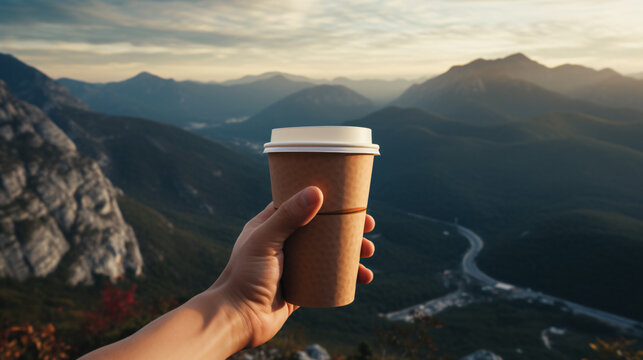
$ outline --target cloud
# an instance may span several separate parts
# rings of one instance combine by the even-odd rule
[[[0,2],[0,49],[37,61],[43,67],[61,69],[64,61],[81,66],[122,63],[146,63],[163,71],[194,69],[175,75],[182,78],[199,71],[214,75],[213,67],[220,68],[219,79],[232,76],[231,72],[275,69],[298,71],[317,76],[360,75],[420,76],[439,72],[451,65],[479,57],[491,57],[521,51],[544,62],[582,59],[590,65],[619,66],[626,72],[640,71],[643,67],[641,54],[643,27],[638,17],[643,11],[643,3],[637,0],[610,1],[606,0],[557,2],[548,0],[538,1],[464,0],[413,1],[409,0],[353,1],[330,0],[196,1],[11,0]]]

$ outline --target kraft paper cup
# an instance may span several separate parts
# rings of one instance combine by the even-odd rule
[[[326,127],[306,127],[273,129],[271,142],[264,145],[264,151],[269,157],[273,203],[277,208],[293,195],[310,185],[318,186],[324,194],[324,202],[317,216],[307,225],[299,229],[287,239],[284,248],[284,270],[282,280],[284,298],[287,302],[306,307],[333,307],[347,305],[354,300],[360,252],[374,156],[379,154],[379,146],[371,143],[371,129],[355,127],[330,126]]]

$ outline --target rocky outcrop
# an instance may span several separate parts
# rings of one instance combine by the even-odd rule
[[[129,271],[137,275],[141,274],[143,262],[133,230],[125,222],[116,201],[117,191],[93,160],[78,153],[73,142],[38,108],[18,100],[10,95],[4,83],[0,81],[0,276],[22,279],[32,276],[44,277],[63,265],[62,270],[70,284],[91,283],[95,274],[105,275],[113,279]]]
[[[293,352],[284,352],[278,348],[268,348],[264,345],[256,349],[248,350],[238,353],[232,356],[231,359],[240,360],[273,360],[282,359],[313,360],[330,360],[331,357],[325,348],[318,344],[314,344],[306,347],[305,351],[301,350]]]
[[[502,360],[502,357],[501,357],[494,353],[484,349],[481,349],[474,352],[459,359],[461,360]]]

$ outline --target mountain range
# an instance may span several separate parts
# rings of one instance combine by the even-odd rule
[[[243,122],[226,124],[225,126],[195,130],[200,134],[224,140],[230,136],[241,138],[262,144],[269,141],[271,129],[280,127],[326,125],[338,125],[345,121],[361,117],[373,111],[376,107],[370,100],[348,88],[340,85],[319,85],[299,91],[280,100]]]
[[[202,272],[203,267],[222,267],[229,245],[234,239],[237,229],[247,218],[263,208],[270,198],[268,179],[263,164],[254,158],[235,151],[222,144],[203,138],[184,130],[166,124],[138,118],[107,115],[87,110],[87,106],[64,91],[71,99],[63,97],[56,91],[42,91],[43,83],[49,89],[55,82],[36,69],[21,63],[13,67],[15,77],[23,79],[8,86],[10,92],[17,83],[21,94],[28,98],[34,93],[43,94],[40,103],[54,122],[50,122],[52,128],[64,130],[68,142],[100,173],[104,173],[117,188],[106,192],[112,197],[107,208],[117,208],[116,199],[119,192],[125,194],[118,197],[126,221],[131,224],[138,239],[144,264],[142,271],[151,288],[158,289],[160,277],[171,278],[165,284],[180,294],[206,286],[213,276]],[[69,177],[77,172],[88,173],[80,165],[69,165]],[[89,227],[83,226],[89,231],[95,226],[108,228],[94,217]],[[54,199],[64,195],[64,191],[60,189],[51,193]],[[196,261],[184,263],[184,258],[192,258]],[[167,229],[160,232],[156,227],[161,225]],[[118,232],[109,230],[115,240]],[[176,270],[168,272],[168,263]],[[193,285],[181,288],[180,283]],[[190,280],[185,280],[185,274],[190,274]]]
[[[221,84],[228,85],[245,84],[267,79],[277,76],[282,76],[292,81],[305,82],[317,85],[327,84],[328,85],[342,85],[368,98],[378,105],[384,105],[389,103],[400,95],[405,90],[413,84],[423,81],[423,78],[413,80],[401,79],[385,80],[381,79],[352,79],[345,77],[337,77],[331,80],[311,78],[303,76],[279,72],[268,72],[257,75],[248,75],[243,77],[222,82]]]
[[[643,254],[643,243],[640,236],[643,223],[643,192],[639,179],[643,176],[643,118],[639,121],[620,122],[598,118],[584,114],[562,112],[545,114],[528,121],[489,125],[476,125],[454,121],[422,110],[390,107],[346,124],[371,128],[383,154],[375,166],[372,188],[372,198],[428,216],[448,220],[455,219],[482,234],[486,241],[479,265],[495,277],[635,318],[643,318],[643,314],[637,304],[643,301],[643,290],[632,286],[633,276],[643,271],[642,264],[629,254]]]
[[[283,97],[313,85],[309,83],[292,81],[280,75],[252,82],[225,86],[213,83],[202,83],[191,81],[176,81],[172,79],[164,79],[146,72],[143,72],[127,80],[102,84],[92,84],[69,79],[59,79],[58,82],[69,88],[72,93],[90,106],[93,110],[109,114],[143,117],[183,127],[197,127],[209,124],[223,123],[227,120],[249,116]]]
[[[346,86],[308,83],[282,76],[282,83],[302,87],[257,108],[254,114],[224,116],[187,131],[172,125],[136,117],[142,114],[111,115],[94,111],[47,76],[9,56],[0,57],[9,66],[0,68],[0,79],[6,77],[8,90],[38,104],[74,144],[80,154],[93,162],[124,194],[116,196],[125,221],[134,229],[144,262],[140,283],[146,297],[172,293],[185,297],[207,286],[223,265],[231,244],[245,220],[265,206],[270,198],[267,164],[263,159],[228,144],[244,140],[254,144],[266,140],[271,127],[311,124],[345,124],[372,128],[375,142],[381,144],[382,156],[376,159],[371,192],[372,210],[379,219],[375,235],[379,255],[373,261],[378,281],[372,288],[362,290],[359,306],[335,312],[335,318],[314,310],[294,317],[294,324],[324,324],[325,334],[367,333],[376,313],[401,308],[445,293],[438,274],[447,269],[456,269],[467,244],[460,236],[446,237],[443,226],[412,219],[407,211],[450,221],[454,219],[484,236],[485,246],[478,265],[494,277],[630,317],[643,319],[639,304],[643,302],[643,292],[636,285],[641,269],[643,214],[643,189],[639,184],[643,174],[643,116],[640,110],[579,98],[577,91],[621,76],[609,70],[597,71],[580,67],[545,68],[520,54],[501,59],[472,61],[408,89],[392,106],[381,109],[370,100]],[[191,121],[173,116],[182,114],[181,94],[193,85],[197,89],[267,85],[280,73],[224,85],[178,82],[143,74],[132,83],[86,84],[64,80],[74,93],[83,92],[97,98],[102,87],[123,90],[111,100],[128,105],[127,112],[147,109],[145,103],[165,103],[146,111],[171,114],[166,120],[185,128]],[[37,297],[28,279],[27,285],[2,281],[27,299]],[[203,90],[204,99],[211,103],[233,102],[212,90]],[[569,89],[544,75],[554,70],[568,75]],[[0,303],[12,303],[12,293],[0,293]],[[197,136],[196,131],[222,141],[214,141]],[[246,101],[242,94],[234,103]]]
[[[74,286],[79,283],[92,284],[96,275],[106,276],[114,280],[129,271],[136,275],[141,275],[143,264],[137,240],[131,228],[124,220],[116,200],[118,192],[104,176],[95,162],[78,153],[74,143],[38,108],[14,98],[9,92],[4,82],[0,81],[0,190],[0,237],[2,244],[0,251],[0,276],[21,279],[57,275]],[[41,86],[43,78],[33,76]],[[51,101],[42,102],[49,106]]]
[[[107,115],[59,104],[47,111],[78,151],[93,159],[95,168],[99,166],[123,192],[116,197],[124,219],[134,230],[143,260],[142,277],[133,279],[128,276],[125,281],[137,281],[137,298],[152,301],[171,296],[183,301],[210,285],[224,266],[234,240],[246,220],[263,208],[270,198],[267,164],[252,156],[235,151],[220,143],[205,139],[176,127],[145,119]],[[459,257],[466,247],[465,239],[444,243],[438,241],[444,230],[442,225],[418,220],[377,203],[374,211],[378,217],[378,251],[386,256],[373,260],[380,280],[361,296],[358,305],[346,308],[331,317],[315,311],[296,316],[289,324],[312,329],[334,329],[320,334],[320,339],[348,344],[356,343],[364,336],[369,336],[373,324],[385,321],[372,316],[373,312],[384,311],[443,294],[445,290],[438,276],[425,277],[427,273],[438,274],[442,269],[457,266]],[[63,332],[73,333],[74,311],[85,310],[95,302],[97,288],[67,287],[56,278],[51,276],[43,280],[31,278],[20,281],[0,277],[0,319],[14,322],[17,313],[20,321],[38,321],[57,311],[57,318],[65,318]],[[440,254],[429,264],[417,250],[440,249]],[[23,77],[29,79],[37,69],[23,66]],[[392,258],[405,260],[403,269],[399,268],[399,261],[390,262]],[[425,241],[426,234],[433,234],[434,241]],[[62,302],[65,309],[62,314],[57,310]],[[396,239],[397,234],[404,234],[403,242]],[[48,295],[46,299],[41,295],[44,290]],[[404,230],[396,228],[404,223]]]
[[[548,90],[563,94],[576,99],[590,101],[603,105],[613,107],[622,107],[643,110],[643,105],[640,100],[643,95],[643,81],[622,75],[611,69],[596,70],[581,65],[565,64],[551,68],[545,66],[520,53],[516,53],[507,57],[493,60],[478,59],[464,65],[453,66],[445,75],[472,76],[483,74],[487,76],[502,76],[529,82]]]
[[[520,54],[516,54],[502,59],[494,60],[485,60],[479,59],[465,65],[452,67],[445,73],[428,80],[421,84],[411,86],[393,104],[400,106],[421,108],[456,120],[473,123],[498,123],[523,120],[551,111],[573,111],[597,116],[612,120],[635,120],[640,118],[643,111],[635,111],[642,108],[635,106],[643,96],[643,81],[624,77],[611,70],[597,71],[577,65],[565,65],[550,69]],[[624,98],[616,96],[617,100],[610,101],[612,94],[633,91]],[[619,108],[623,103],[631,105],[634,110]],[[622,86],[613,84],[622,83]]]
[[[405,80],[353,80],[346,78],[338,78],[328,81],[276,72],[271,72],[227,81],[220,84],[191,81],[176,81],[172,79],[165,79],[146,72],[120,82],[98,83],[89,83],[68,78],[61,78],[57,82],[68,88],[71,93],[90,106],[93,110],[108,114],[142,117],[164,122],[186,128],[200,128],[210,125],[240,121],[256,114],[262,109],[283,98],[300,90],[317,85],[325,84],[346,86],[354,91],[362,92],[376,103],[388,103],[404,91],[413,82]]]
[[[382,146],[382,157],[376,162],[371,193],[373,198],[387,204],[432,217],[449,220],[454,218],[488,236],[480,262],[483,269],[498,278],[635,318],[643,318],[637,303],[643,301],[643,292],[631,289],[632,275],[643,270],[627,253],[643,254],[638,225],[643,218],[643,192],[638,180],[643,174],[643,112],[636,109],[616,107],[576,98],[571,92],[621,76],[610,70],[597,71],[572,64],[550,69],[520,54],[496,60],[477,60],[411,87],[394,102],[398,106],[386,108],[345,124],[372,128],[376,142]],[[244,122],[207,130],[221,135],[236,127],[235,137],[244,137],[252,141],[267,141],[271,127],[283,126],[336,124],[339,119],[326,115],[316,107],[321,96],[299,98],[300,93],[316,93],[320,88],[311,88],[289,96]],[[588,220],[598,225],[589,228],[563,227],[567,221],[576,225]],[[521,249],[520,241],[534,238],[535,245]],[[601,244],[611,243],[616,246],[607,252]],[[325,103],[326,108],[335,108],[334,103]]]
[[[52,120],[65,131],[81,152],[93,158],[114,184],[136,199],[153,207],[221,216],[247,216],[260,209],[269,197],[256,194],[269,194],[269,185],[257,189],[257,184],[267,183],[262,170],[263,164],[254,158],[237,152],[220,143],[208,140],[172,126],[140,118],[113,116],[91,111],[79,100],[68,94],[65,88],[58,86],[68,98],[61,97],[59,92],[44,92],[38,105],[46,109]],[[13,92],[17,83],[19,92],[29,99],[43,87],[50,88],[55,82],[36,69],[19,62],[0,72],[0,80],[10,69],[13,77],[24,79],[18,82],[7,83],[9,91]]]

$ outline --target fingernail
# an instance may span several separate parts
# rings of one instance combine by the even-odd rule
[[[316,191],[313,187],[308,187],[302,192],[300,196],[300,200],[303,206],[308,207],[312,206],[313,205],[317,202],[317,196]]]

